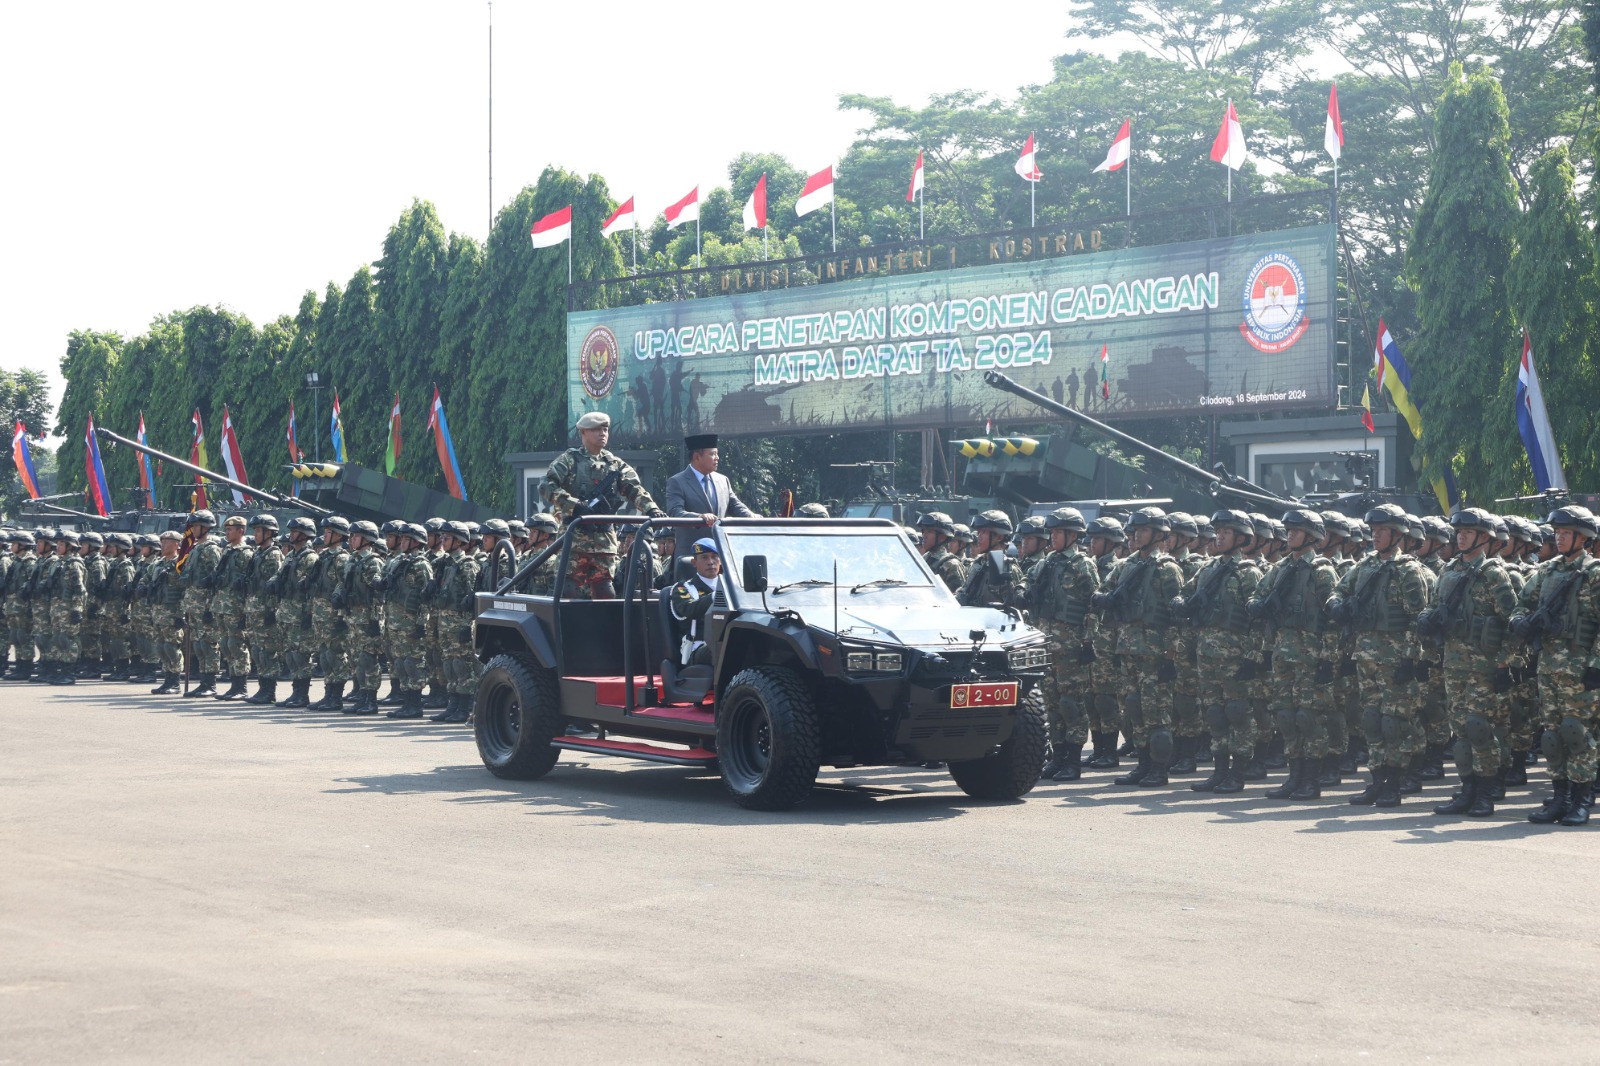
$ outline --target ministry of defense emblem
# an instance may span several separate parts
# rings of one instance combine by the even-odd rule
[[[1243,321],[1239,330],[1248,344],[1265,353],[1274,354],[1284,351],[1296,343],[1309,327],[1309,321],[1305,313],[1305,277],[1298,263],[1288,255],[1274,252],[1262,257],[1249,271],[1243,290]]]

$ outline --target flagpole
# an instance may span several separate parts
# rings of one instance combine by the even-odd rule
[[[1035,197],[1037,181],[1030,179],[1029,183],[1030,189],[1030,228],[1036,227],[1035,214]]]
[[[762,226],[763,238],[763,260],[765,261],[769,258],[768,245],[769,225]]]
[[[925,239],[925,213],[926,179],[924,170],[923,175],[923,186],[918,190],[919,194],[919,239]]]
[[[567,241],[568,249],[569,287],[573,284],[573,254],[572,250],[573,238],[570,234]]]
[[[1129,146],[1129,155],[1124,165],[1125,173],[1125,211],[1127,216],[1131,217],[1131,161],[1132,157],[1131,148],[1131,133],[1130,131]]]
[[[830,226],[832,238],[832,250],[835,254],[837,250],[836,215],[836,210],[834,201],[830,196]]]
[[[632,229],[632,269],[634,274],[637,274],[638,227],[635,214],[635,220]]]
[[[696,268],[700,267],[701,263],[701,229],[698,214],[699,206],[697,197],[696,206],[697,214],[695,219],[696,223]]]

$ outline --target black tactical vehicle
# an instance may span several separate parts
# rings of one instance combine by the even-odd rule
[[[679,546],[705,535],[719,544],[724,566],[707,621],[711,665],[682,667],[668,593],[646,588],[639,565],[650,544],[641,536],[619,570],[620,600],[565,600],[561,576],[548,597],[518,591],[542,564],[564,576],[571,547],[566,535],[476,602],[475,648],[486,665],[475,706],[475,737],[485,766],[500,778],[535,779],[551,771],[564,749],[717,770],[736,802],[751,809],[784,810],[806,799],[821,767],[945,762],[958,786],[977,799],[1013,800],[1029,792],[1038,777],[1047,744],[1039,681],[1048,665],[1046,640],[1011,610],[960,607],[895,525],[884,520],[729,519],[709,529],[694,520],[591,515],[580,522],[677,526]],[[680,581],[693,570],[689,557],[674,560]]]

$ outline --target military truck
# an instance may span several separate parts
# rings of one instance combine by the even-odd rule
[[[491,557],[497,591],[478,594],[474,632],[476,653],[487,664],[476,697],[473,727],[484,766],[497,777],[528,780],[548,775],[566,750],[718,771],[734,802],[758,811],[788,809],[808,797],[820,768],[945,762],[958,787],[976,799],[1016,800],[1032,789],[1044,760],[1046,739],[1040,683],[1049,665],[1047,641],[1012,608],[960,606],[892,522],[874,519],[727,519],[708,529],[699,520],[590,515],[501,582],[498,568],[511,554]],[[619,600],[572,600],[564,587],[574,528],[586,523],[632,523],[647,528],[677,527],[679,545],[710,536],[725,564],[707,618],[708,665],[683,665],[668,587],[659,593],[634,586],[648,539],[640,535],[620,572],[627,576]],[[549,562],[556,567],[552,595],[522,592],[532,574]],[[674,562],[679,580],[687,579],[693,561],[682,556]]]

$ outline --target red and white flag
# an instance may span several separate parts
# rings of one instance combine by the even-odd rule
[[[767,175],[763,173],[756,184],[743,209],[743,223],[745,230],[764,229],[768,224],[767,207]]]
[[[832,203],[834,199],[834,176],[831,164],[808,178],[796,203],[795,209],[797,217],[802,217]]]
[[[603,223],[601,230],[603,236],[610,236],[622,231],[632,229],[635,224],[635,217],[634,198],[630,197],[627,201],[619,205]]]
[[[1328,109],[1325,128],[1324,145],[1325,150],[1336,163],[1339,159],[1344,141],[1343,131],[1337,96],[1336,84],[1331,84],[1328,105]]]
[[[238,443],[228,407],[225,404],[222,439],[222,458],[226,474],[234,481],[248,483],[244,462]],[[238,489],[233,489],[232,493],[235,506],[244,506],[252,498]]]
[[[1104,161],[1093,169],[1095,173],[1116,171],[1129,161],[1131,146],[1131,125],[1129,120],[1125,120],[1110,147]]]
[[[1234,105],[1230,98],[1222,124],[1212,146],[1210,157],[1212,161],[1221,163],[1233,170],[1238,170],[1247,158],[1245,141]]]
[[[547,215],[535,222],[530,232],[533,247],[540,248],[555,246],[570,239],[572,231],[572,205]]]
[[[1017,174],[1025,180],[1032,182],[1036,182],[1042,179],[1042,171],[1037,167],[1034,135],[1030,133],[1016,162],[1014,168]]]
[[[918,194],[924,190],[925,181],[924,170],[924,152],[919,150],[908,192],[906,198],[907,202],[914,202]]]
[[[664,215],[669,231],[682,225],[699,220],[700,205],[697,186],[684,197],[664,210]]]

